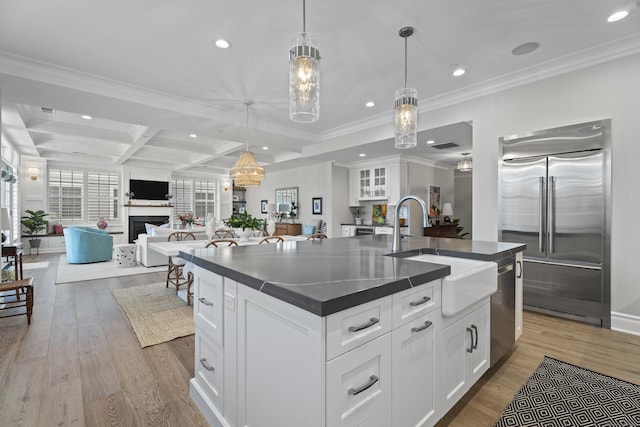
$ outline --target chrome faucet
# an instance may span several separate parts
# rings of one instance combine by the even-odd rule
[[[395,207],[394,223],[393,232],[393,238],[392,251],[394,252],[401,251],[401,238],[399,222],[399,211],[401,206],[405,201],[409,200],[413,200],[417,201],[420,205],[422,209],[423,215],[423,228],[428,227],[428,211],[425,202],[420,198],[416,196],[411,195],[407,195],[399,200]]]

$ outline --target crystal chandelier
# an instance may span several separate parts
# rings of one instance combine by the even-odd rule
[[[253,102],[249,101],[245,101],[244,103],[246,107],[246,151],[241,154],[239,159],[235,166],[231,170],[230,175],[234,182],[235,186],[243,187],[260,185],[265,176],[264,168],[258,165],[255,160],[252,152],[249,151],[249,106]]]
[[[414,29],[411,27],[403,27],[399,32],[400,37],[403,37],[405,41],[405,61],[404,88],[396,91],[395,102],[395,148],[400,149],[414,148],[417,144],[417,89],[407,87],[407,38],[413,34]]]
[[[306,31],[306,7],[305,0],[303,0],[303,32],[297,36],[294,47],[290,50],[289,71],[289,95],[290,117],[292,121],[309,123],[317,121],[319,118],[320,75],[319,64],[320,56],[319,52],[310,36]]]

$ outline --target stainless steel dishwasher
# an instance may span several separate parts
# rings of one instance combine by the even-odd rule
[[[496,293],[491,296],[491,346],[490,365],[492,366],[503,356],[509,351],[515,342],[515,256],[511,255],[497,260],[498,266],[497,289]]]

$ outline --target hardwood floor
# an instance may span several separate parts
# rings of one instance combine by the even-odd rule
[[[127,318],[109,292],[113,289],[163,281],[163,272],[67,284],[54,285],[59,254],[42,255],[26,256],[24,262],[49,261],[49,268],[28,270],[25,275],[34,277],[35,303],[31,326],[27,326],[26,316],[0,319],[0,425],[31,426],[71,425],[80,426],[198,426],[207,424],[189,397],[188,384],[194,369],[194,336],[182,338],[141,350]],[[546,355],[631,382],[640,383],[640,337],[610,331],[571,321],[525,312],[524,334],[509,355],[483,377],[437,426],[492,426],[504,408]]]

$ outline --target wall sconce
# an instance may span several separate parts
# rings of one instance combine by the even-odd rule
[[[39,171],[38,168],[33,167],[29,167],[28,169],[28,173],[32,181],[36,181],[38,178]]]
[[[228,191],[231,185],[230,181],[226,180],[223,180],[221,183],[221,185],[224,191]]]

